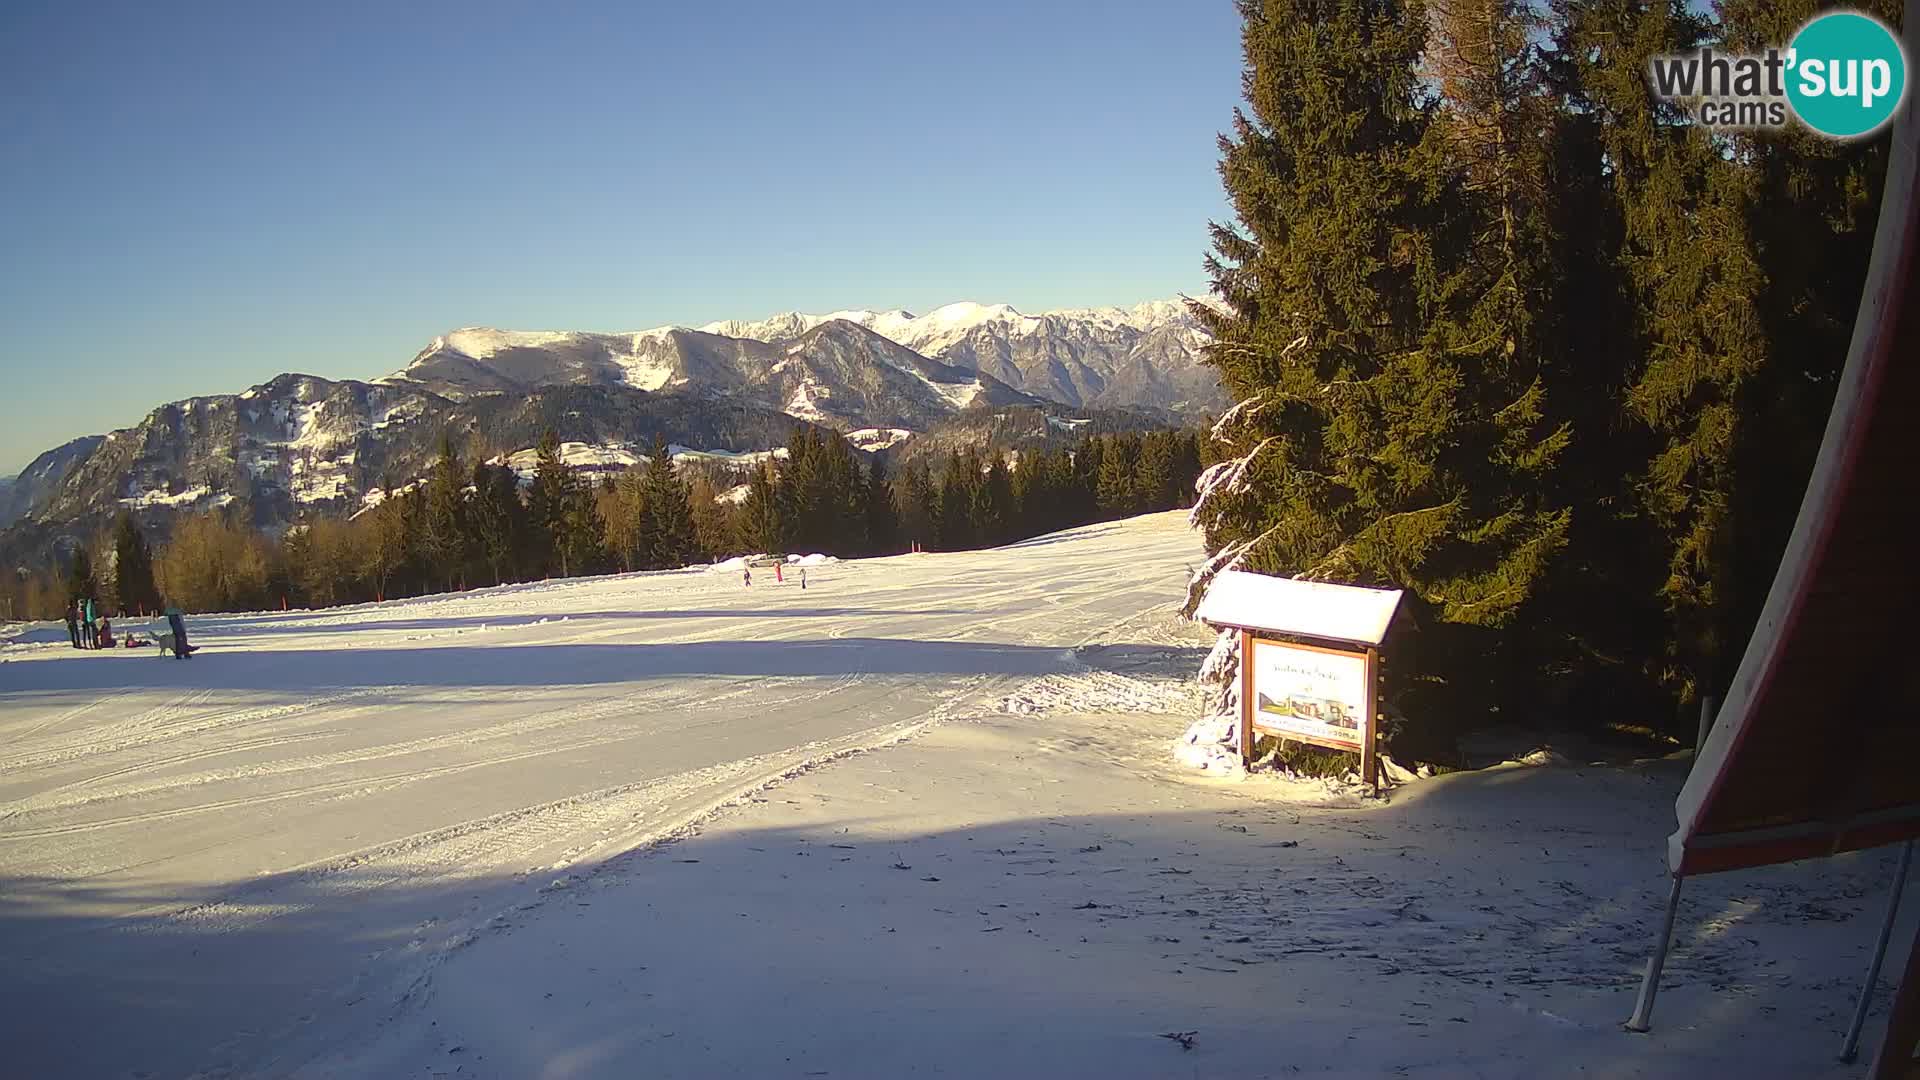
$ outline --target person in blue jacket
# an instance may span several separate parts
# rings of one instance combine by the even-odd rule
[[[82,644],[85,649],[98,649],[98,640],[95,602],[93,598],[89,596],[81,598],[81,616]]]

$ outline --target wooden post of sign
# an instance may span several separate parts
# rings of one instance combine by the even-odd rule
[[[1361,771],[1363,783],[1377,789],[1378,783],[1376,694],[1378,674],[1378,662],[1377,649],[1369,647],[1365,655],[1364,678],[1365,682],[1363,724],[1361,734]]]
[[[1243,768],[1250,768],[1253,758],[1253,637],[1250,631],[1242,628],[1239,632],[1240,656],[1240,691],[1239,734]]]

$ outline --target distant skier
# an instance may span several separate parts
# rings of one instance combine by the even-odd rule
[[[72,647],[78,649],[82,647],[81,643],[76,600],[70,600],[65,610],[65,619]]]
[[[783,583],[782,567],[782,563],[777,562],[775,565],[777,583]]]
[[[751,575],[750,566],[743,565],[743,583],[746,587],[751,585]]]
[[[807,578],[806,569],[803,565],[800,569],[800,586],[804,592],[807,587]]]

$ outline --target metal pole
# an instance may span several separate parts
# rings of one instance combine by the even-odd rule
[[[1714,723],[1717,710],[1717,698],[1713,695],[1702,695],[1695,753],[1695,760],[1697,761]]]
[[[1673,880],[1667,904],[1660,937],[1655,951],[1649,962],[1632,1017],[1625,1024],[1626,1030],[1642,1034],[1650,1030],[1650,1018],[1658,988],[1658,984],[1670,943],[1683,877],[1676,875]]]
[[[1886,914],[1852,1021],[1847,1032],[1839,1060],[1844,1063],[1852,1063],[1856,1057],[1860,1035],[1872,1000],[1913,857],[1915,840],[1909,839],[1904,846],[1892,887]]]

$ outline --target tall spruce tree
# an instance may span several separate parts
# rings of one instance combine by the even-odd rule
[[[748,493],[743,501],[740,528],[742,542],[754,553],[781,553],[785,547],[788,528],[785,505],[775,480],[772,462],[768,461],[757,470],[750,481]]]
[[[1650,457],[1633,470],[1630,497],[1665,555],[1664,579],[1641,586],[1659,595],[1668,612],[1665,655],[1647,660],[1685,702],[1704,684],[1716,682],[1744,643],[1730,616],[1740,603],[1732,569],[1736,551],[1732,514],[1737,478],[1737,448],[1750,437],[1746,417],[1754,410],[1754,380],[1767,364],[1767,341],[1757,305],[1766,287],[1748,226],[1754,195],[1752,173],[1711,135],[1690,122],[1680,105],[1654,98],[1644,76],[1651,55],[1689,52],[1711,41],[1707,16],[1680,3],[1602,0],[1561,6],[1563,51],[1571,60],[1576,104],[1602,117],[1601,138],[1623,231],[1616,259],[1632,306],[1633,360],[1625,378],[1623,410],[1629,422],[1649,437]]]
[[[1105,518],[1128,517],[1138,511],[1139,505],[1136,478],[1140,453],[1140,442],[1137,436],[1118,434],[1101,439],[1103,446],[1100,470],[1096,481],[1097,500],[1101,516]]]
[[[571,469],[561,460],[557,435],[550,427],[544,432],[537,449],[535,477],[528,493],[528,514],[535,538],[531,546],[537,572],[565,577],[578,570],[576,563],[583,543],[574,533],[582,519],[580,504],[588,495]]]
[[[92,557],[85,546],[81,545],[75,549],[70,565],[66,583],[70,598],[78,599],[97,598],[99,591],[99,584],[94,568]]]
[[[521,501],[517,474],[508,466],[489,464],[483,461],[475,465],[472,481],[474,492],[469,508],[469,519],[473,533],[473,548],[478,559],[485,563],[495,585],[506,582],[524,542],[525,508]]]
[[[951,454],[943,466],[934,516],[937,549],[945,551],[969,550],[980,543],[971,518],[974,491],[980,484],[980,463],[976,452],[969,448]]]
[[[444,582],[449,592],[464,573],[471,535],[464,492],[466,477],[462,471],[450,437],[443,435],[438,454],[427,481],[425,515],[422,521],[421,546],[436,582]]]
[[[1014,520],[1014,503],[1010,477],[1002,456],[996,453],[978,482],[969,494],[968,524],[976,545],[990,547],[1005,543],[1010,539]]]
[[[1221,173],[1238,222],[1215,225],[1208,270],[1224,308],[1192,306],[1217,339],[1206,354],[1237,403],[1219,425],[1231,456],[1208,471],[1198,511],[1213,556],[1204,574],[1235,563],[1272,573],[1404,588],[1421,627],[1499,626],[1519,611],[1563,544],[1570,515],[1545,501],[1546,477],[1568,434],[1544,420],[1543,390],[1513,309],[1520,299],[1474,255],[1488,222],[1434,124],[1436,101],[1419,67],[1427,34],[1427,9],[1401,0],[1241,0],[1249,114],[1236,111],[1233,135],[1221,138]],[[1485,653],[1451,635],[1425,633],[1423,655],[1396,666],[1398,685],[1463,683],[1462,664]]]
[[[1135,501],[1138,510],[1146,512],[1160,511],[1172,508],[1179,496],[1175,475],[1176,433],[1171,431],[1148,433],[1141,441],[1134,479]]]
[[[902,540],[909,545],[918,545],[925,550],[938,547],[939,492],[925,460],[916,460],[907,464],[900,482],[899,503],[900,528]]]
[[[145,535],[131,513],[123,512],[116,521],[113,542],[115,553],[115,593],[119,610],[124,614],[145,614],[159,610],[159,600],[154,575],[151,550]]]
[[[900,551],[900,517],[886,473],[883,460],[877,456],[870,461],[867,471],[865,496],[862,503],[865,514],[868,554],[887,555]]]
[[[676,568],[687,565],[698,557],[697,537],[686,484],[678,477],[665,438],[656,434],[644,473],[645,543],[648,565],[654,568]]]
[[[1733,160],[1752,176],[1745,224],[1763,281],[1756,306],[1767,342],[1765,362],[1745,387],[1742,424],[1731,454],[1736,480],[1728,501],[1727,597],[1721,617],[1728,646],[1717,656],[1706,680],[1724,690],[1759,613],[1794,524],[1845,361],[1871,255],[1891,143],[1887,138],[1840,141],[1821,137],[1795,124],[1779,129],[1751,129],[1732,133]],[[1790,40],[1802,24],[1824,7],[1809,0],[1717,0],[1719,45],[1723,51],[1753,53]],[[1875,15],[1898,31],[1904,18],[1900,0],[1869,0],[1849,7]]]

